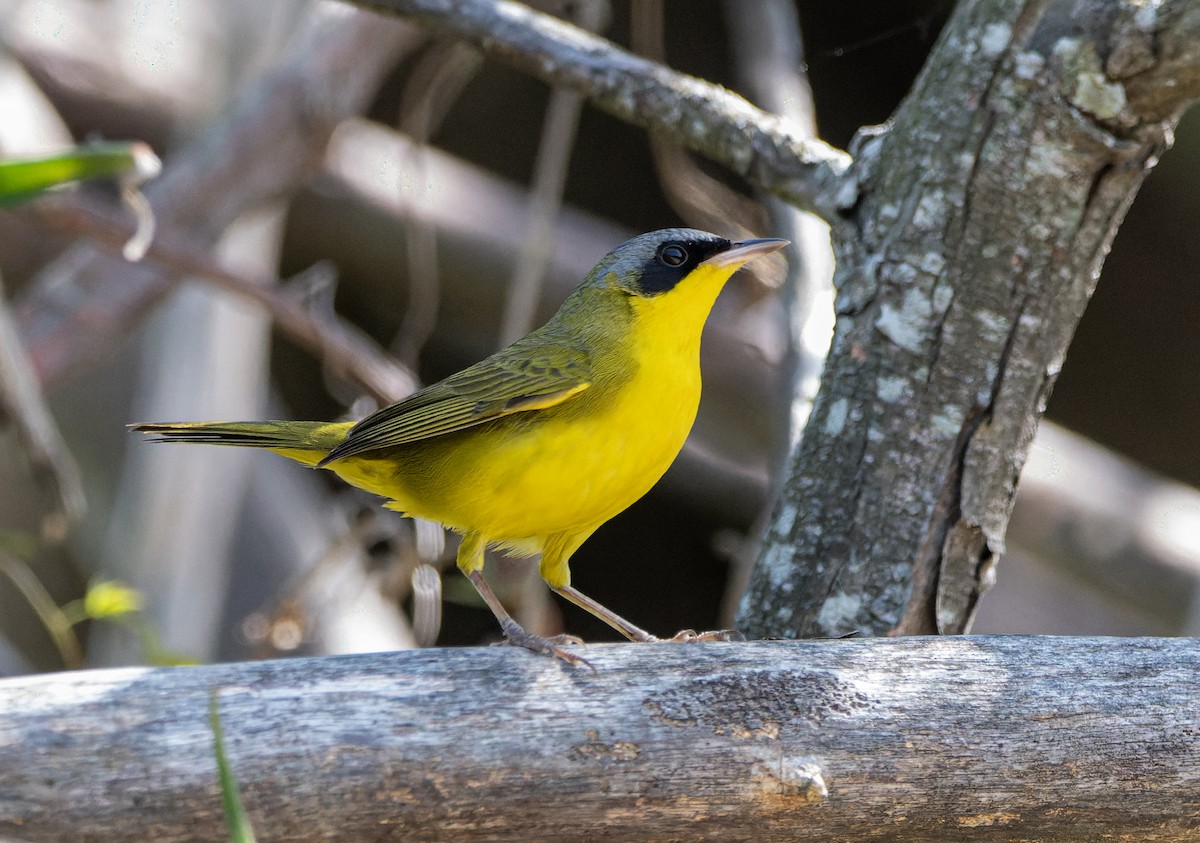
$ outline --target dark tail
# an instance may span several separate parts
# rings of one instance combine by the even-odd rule
[[[152,435],[150,441],[196,443],[243,447],[265,448],[307,465],[313,466],[345,439],[347,433],[353,425],[349,422],[335,423],[296,421],[265,421],[257,422],[148,423],[129,425],[133,430]]]

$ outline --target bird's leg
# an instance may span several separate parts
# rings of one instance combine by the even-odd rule
[[[465,536],[459,549],[457,562],[459,567],[466,575],[495,616],[500,624],[506,640],[509,644],[522,647],[536,653],[552,655],[574,666],[593,667],[587,660],[570,652],[563,647],[563,643],[582,643],[577,639],[569,638],[549,639],[529,633],[511,617],[484,578],[482,572],[484,551],[486,547],[486,540],[478,534],[471,533]]]
[[[692,629],[684,630],[669,638],[663,639],[649,633],[608,609],[601,604],[570,586],[552,587],[554,591],[606,623],[633,642],[673,642],[680,643],[726,641],[744,641],[745,637],[735,630],[717,630],[698,633]]]
[[[596,617],[619,632],[631,641],[648,643],[661,641],[678,642],[720,641],[744,640],[740,633],[731,630],[697,633],[692,630],[685,630],[668,639],[660,639],[625,619],[593,599],[570,586],[569,557],[592,532],[574,534],[562,533],[552,536],[545,544],[540,564],[540,574],[553,591]]]
[[[552,590],[615,629],[631,641],[640,642],[657,641],[655,637],[570,586],[569,558],[574,552],[591,534],[593,530],[577,533],[563,532],[550,536],[544,545],[539,567],[542,578]]]
[[[651,642],[661,640],[608,609],[601,604],[570,586],[550,586],[556,593],[593,615],[619,632],[631,641],[640,642]]]

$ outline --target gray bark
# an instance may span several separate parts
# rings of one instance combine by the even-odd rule
[[[851,175],[858,180],[859,200],[836,235],[837,326],[818,398],[736,621],[748,635],[829,635],[847,632],[962,632],[994,574],[1025,453],[1117,227],[1147,172],[1169,144],[1177,113],[1196,98],[1200,16],[1195,3],[1047,2],[981,0],[960,3],[918,81],[888,127],[860,134]]]
[[[733,645],[605,645],[586,648],[596,673],[504,648],[442,650],[175,669],[92,671],[0,681],[0,833],[29,841],[225,841],[207,711],[210,692],[219,699],[228,757],[261,840],[838,840],[947,841],[968,839],[1094,841],[1117,831],[1131,839],[1194,840],[1200,829],[1200,644],[1192,640],[977,637],[750,643]]]

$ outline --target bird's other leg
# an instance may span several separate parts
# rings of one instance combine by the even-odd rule
[[[552,655],[574,666],[593,667],[587,660],[568,651],[562,645],[563,641],[541,637],[528,632],[511,617],[484,578],[483,573],[484,556],[487,540],[479,533],[469,533],[463,537],[457,556],[458,567],[468,578],[499,622],[507,643],[524,648],[536,653]],[[581,643],[576,639],[572,639],[573,643]]]
[[[745,637],[737,630],[719,630],[700,632],[691,629],[683,630],[669,638],[659,638],[640,628],[571,586],[551,587],[554,591],[611,626],[631,641],[644,643],[653,642],[668,642],[683,643],[744,641]]]
[[[631,641],[638,642],[684,642],[739,641],[746,640],[737,630],[720,630],[698,633],[693,630],[683,630],[671,638],[661,639],[651,634],[569,585],[570,577],[568,562],[570,556],[591,533],[580,535],[559,534],[553,536],[546,543],[540,564],[540,574],[552,590],[615,629]]]
[[[553,591],[588,612],[613,628],[633,642],[647,642],[660,640],[654,636],[570,586],[569,557],[590,536],[589,532],[581,534],[558,533],[552,536],[546,541],[540,563],[540,574]]]

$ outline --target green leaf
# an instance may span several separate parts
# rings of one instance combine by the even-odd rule
[[[227,825],[232,843],[255,843],[255,836],[242,804],[236,781],[225,754],[223,730],[221,725],[217,693],[214,689],[210,692],[209,709],[209,719],[214,738],[214,753],[217,761],[218,775]]]
[[[96,620],[118,617],[138,612],[144,607],[144,596],[138,591],[118,581],[100,581],[92,584],[88,589],[83,599],[83,607],[86,617]]]
[[[20,159],[0,160],[0,207],[11,206],[35,197],[55,187],[78,181],[100,178],[117,178],[124,184],[140,184],[156,175],[161,168],[159,159],[144,142],[109,142],[88,144],[47,157]]]

